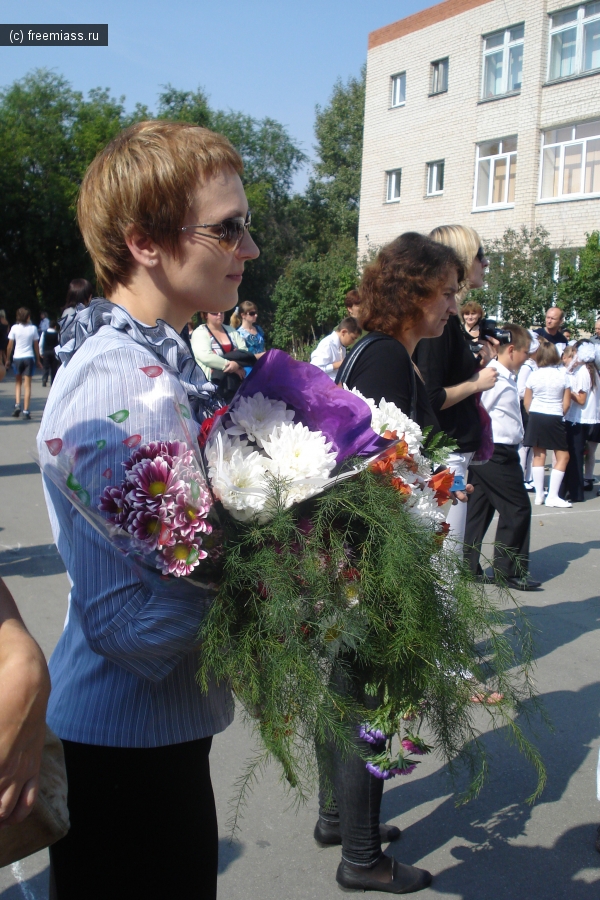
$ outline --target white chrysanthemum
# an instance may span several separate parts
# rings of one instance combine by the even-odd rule
[[[435,527],[445,521],[446,516],[446,512],[442,507],[438,506],[434,491],[426,486],[421,490],[416,490],[406,499],[406,505],[410,513],[420,519],[422,523],[431,527]]]
[[[266,398],[261,392],[257,392],[253,397],[241,397],[233,409],[228,413],[232,424],[227,427],[226,432],[232,436],[246,434],[250,440],[255,441],[259,447],[263,447],[263,442],[268,439],[276,427],[291,422],[294,418],[295,412],[287,408],[285,402]]]
[[[227,433],[217,430],[206,444],[205,451],[206,458],[209,465],[214,465],[216,460],[221,457],[225,461],[230,461],[234,453],[238,451],[244,456],[256,451],[255,446],[249,446],[248,441],[235,437],[230,437]]]
[[[300,423],[283,425],[273,433],[270,440],[264,442],[263,447],[270,459],[265,459],[264,463],[275,477],[285,480],[287,492],[286,505],[298,502],[317,493],[322,490],[336,464],[336,453],[331,451],[332,444],[326,442],[325,436],[319,431],[314,432]]]
[[[226,457],[224,451],[224,442],[221,435],[217,435],[211,456],[208,460],[210,481],[215,495],[234,518],[244,521],[263,510],[267,497],[267,485],[265,479],[266,472],[264,464],[264,459],[258,451],[244,452],[246,448],[238,447]]]
[[[418,424],[405,415],[396,405],[383,399],[376,405],[372,399],[364,397],[355,387],[352,392],[366,402],[372,413],[371,428],[382,436],[387,430],[396,432],[399,438],[404,439],[408,445],[410,455],[419,453],[423,438],[422,432]]]

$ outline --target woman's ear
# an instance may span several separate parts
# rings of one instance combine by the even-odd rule
[[[127,246],[135,261],[140,265],[146,268],[153,268],[159,263],[159,248],[149,236],[141,233],[132,228],[126,235],[125,239]]]

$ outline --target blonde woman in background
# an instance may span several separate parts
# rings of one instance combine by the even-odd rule
[[[482,441],[482,428],[476,395],[493,387],[499,374],[494,368],[486,368],[487,364],[496,354],[490,341],[484,341],[477,355],[471,351],[458,317],[451,315],[440,337],[422,341],[418,344],[414,358],[426,384],[431,404],[443,431],[456,441],[458,448],[448,458],[449,467],[466,483],[468,468]],[[483,287],[484,274],[489,262],[484,253],[479,236],[473,229],[458,225],[435,228],[428,237],[454,249],[464,268],[466,276],[456,300],[463,304],[470,289]],[[457,543],[463,543],[467,511],[466,504],[460,503],[452,507],[447,518],[452,536]]]

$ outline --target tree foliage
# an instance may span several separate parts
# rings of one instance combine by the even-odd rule
[[[344,84],[339,80],[334,87],[330,103],[324,108],[316,107],[317,157],[305,196],[298,201],[293,209],[303,241],[300,251],[291,258],[275,289],[273,298],[276,311],[273,332],[273,342],[298,354],[336,325],[344,314],[344,296],[357,283],[357,241],[363,130],[365,75],[364,69],[359,78],[351,78]]]
[[[572,311],[576,314],[579,326],[587,331],[594,332],[594,323],[600,311],[600,231],[595,231],[586,235],[586,244],[578,253],[575,259],[566,259],[561,267],[561,276],[558,287],[559,305],[566,311]]]

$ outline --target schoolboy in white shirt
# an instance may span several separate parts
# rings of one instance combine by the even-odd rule
[[[505,339],[497,348],[498,357],[488,364],[499,372],[495,386],[481,395],[481,401],[491,417],[495,452],[487,464],[470,468],[469,481],[475,488],[468,501],[465,537],[465,557],[474,575],[483,581],[487,581],[479,562],[482,543],[495,511],[499,512],[494,551],[494,568],[502,577],[510,588],[527,591],[537,588],[541,585],[528,577],[531,507],[529,497],[523,482],[523,472],[517,451],[524,434],[517,384],[517,373],[527,358],[530,349],[531,337],[525,328],[509,324],[504,327]]]
[[[324,371],[334,381],[338,370],[345,358],[347,347],[354,343],[361,334],[361,330],[355,318],[351,316],[346,316],[331,334],[322,339],[312,353],[310,362]]]

